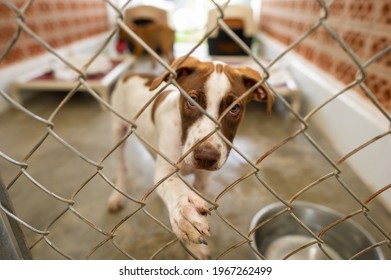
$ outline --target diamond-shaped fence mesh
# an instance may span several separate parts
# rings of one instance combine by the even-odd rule
[[[216,129],[208,135],[217,134],[232,150],[229,162],[237,171],[227,173],[224,168],[215,175],[213,182],[217,187],[204,193],[198,192],[180,172],[181,163],[194,146],[177,162],[172,162],[138,133],[137,119],[165,89],[160,90],[132,120],[114,110],[110,103],[90,85],[86,72],[91,63],[98,58],[113,41],[120,29],[141,44],[147,52],[157,60],[164,70],[171,73],[168,83],[176,86],[185,99],[191,100],[190,95],[177,84],[175,70],[139,37],[124,21],[124,12],[130,1],[121,7],[109,0],[103,1],[116,17],[114,27],[107,33],[107,37],[84,65],[75,65],[37,34],[26,21],[26,13],[38,1],[30,0],[18,6],[12,1],[0,1],[0,6],[14,13],[17,29],[0,54],[0,62],[6,58],[22,35],[30,37],[78,75],[77,83],[60,100],[47,104],[23,104],[5,89],[0,89],[0,96],[13,107],[12,119],[1,117],[2,127],[8,127],[7,132],[1,132],[0,169],[3,179],[0,190],[0,212],[8,221],[7,228],[22,258],[52,259],[64,258],[71,259],[152,258],[184,258],[192,254],[173,233],[163,204],[155,192],[158,188],[173,177],[177,178],[207,201],[211,212],[210,222],[212,238],[209,242],[212,258],[258,258],[265,259],[271,257],[252,245],[258,231],[284,219],[297,225],[308,239],[286,253],[282,258],[290,258],[299,255],[309,248],[315,248],[325,259],[337,257],[329,250],[328,241],[334,231],[353,220],[374,236],[371,242],[345,258],[357,259],[381,247],[386,258],[391,256],[391,230],[390,215],[383,206],[380,197],[391,190],[390,183],[376,191],[358,185],[359,181],[345,179],[351,172],[346,163],[348,159],[368,149],[378,141],[390,137],[390,129],[386,130],[341,156],[329,151],[321,136],[313,132],[312,119],[325,107],[357,85],[363,91],[372,105],[391,123],[390,115],[366,84],[366,69],[391,51],[388,45],[367,61],[362,62],[328,22],[331,1],[317,0],[319,16],[317,22],[277,56],[266,63],[236,35],[224,20],[226,7],[231,4],[211,1],[220,14],[213,27],[186,53],[185,58],[195,53],[216,29],[224,31],[249,57],[262,73],[263,79],[253,89],[267,82],[276,99],[293,116],[290,123],[283,122],[279,128],[266,125],[269,117],[265,117],[262,128],[271,131],[263,138],[263,143],[251,150],[239,133],[253,130],[260,134],[257,127],[245,126],[238,133],[238,139],[231,143],[220,130],[221,119],[215,119],[200,107],[200,111],[216,124]],[[351,60],[358,70],[355,79],[343,89],[304,115],[292,108],[291,104],[269,82],[273,75],[273,67],[303,41],[320,28],[327,32]],[[128,151],[127,156],[133,158],[128,170],[133,184],[124,192],[116,186],[115,173],[116,166],[112,162],[121,143],[135,140],[139,140],[171,165],[173,170],[155,185],[150,179],[153,175],[153,163],[141,153]],[[308,200],[323,205],[350,205],[341,217],[335,218],[320,228],[312,228],[296,210],[299,200]],[[69,106],[80,89],[89,93],[104,109],[76,107],[83,112],[79,121],[69,121],[74,109]],[[126,196],[126,207],[118,213],[107,212],[106,198],[114,189]],[[132,127],[120,142],[112,143],[110,117],[121,119]],[[264,206],[266,202],[279,202],[279,210],[250,226],[250,222],[256,211]],[[10,155],[9,147],[19,141],[25,145]],[[300,164],[304,167],[292,175],[292,167]],[[273,138],[276,128],[283,132]],[[272,231],[263,238],[272,238]],[[254,117],[261,118],[260,113],[256,112]],[[273,170],[275,164],[281,168]],[[305,180],[294,180],[297,176]]]

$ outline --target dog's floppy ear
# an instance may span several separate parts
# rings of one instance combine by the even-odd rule
[[[191,74],[195,70],[197,66],[200,62],[197,58],[190,56],[186,58],[185,57],[181,57],[174,60],[171,65],[172,68],[175,69],[177,76],[178,77]],[[167,81],[169,76],[170,76],[170,72],[169,71],[165,71],[164,73],[153,80],[150,86],[150,90],[153,90],[157,88],[163,81]]]
[[[246,66],[240,66],[235,69],[239,72],[242,79],[243,83],[248,90],[250,88],[262,80],[262,78],[258,71]],[[271,113],[271,109],[274,102],[274,97],[271,91],[267,85],[266,83],[262,83],[259,88],[256,89],[253,94],[253,100],[263,102],[267,102],[267,111],[269,115]]]

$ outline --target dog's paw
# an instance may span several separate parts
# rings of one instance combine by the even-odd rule
[[[113,192],[110,196],[108,200],[108,210],[111,212],[115,212],[120,210],[124,207],[125,203],[125,199],[123,195],[122,195],[118,192]]]
[[[205,246],[201,244],[197,244],[191,243],[193,244],[189,244],[186,246],[189,252],[190,250],[191,254],[188,255],[188,259],[191,260],[195,259],[193,258],[200,260],[210,260],[211,258],[210,253],[209,246]]]
[[[182,197],[179,200],[177,205],[172,209],[170,218],[172,226],[174,232],[181,241],[186,244],[202,244],[207,245],[206,237],[210,237],[210,231],[209,224],[207,218],[207,214],[210,214],[207,203],[201,198],[193,192],[190,192],[188,196]]]

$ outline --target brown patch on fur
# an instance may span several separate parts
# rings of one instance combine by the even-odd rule
[[[223,65],[221,64],[217,64],[216,67],[216,72],[220,74],[223,72]]]
[[[155,99],[152,106],[151,114],[152,122],[155,123],[155,114],[157,109],[160,105],[165,99],[169,94],[173,92],[173,90],[168,90],[161,92]]]
[[[222,118],[221,123],[221,132],[228,140],[232,142],[236,134],[239,125],[241,120],[244,115],[246,107],[246,102],[242,101],[238,103],[239,108],[237,112],[233,113],[230,111]],[[237,96],[231,94],[224,97],[220,104],[219,112],[219,116],[234,102],[237,100]]]
[[[189,102],[186,98],[181,95],[180,98],[180,104],[179,102],[180,109],[182,129],[182,143],[185,142],[188,134],[188,130],[192,124],[194,124],[198,119],[202,117],[202,112],[194,105]],[[198,105],[205,110],[207,105],[207,98],[205,94],[203,90],[190,90],[189,94],[192,98],[196,97]]]
[[[223,114],[227,108],[245,93],[251,87],[258,82],[262,80],[262,78],[259,73],[251,68],[243,66],[239,67],[233,67],[229,65],[225,65],[224,72],[230,82],[231,88],[229,94],[223,98],[220,105],[219,112],[219,117]],[[221,132],[226,138],[232,142],[241,120],[245,113],[246,106],[251,100],[266,101],[269,113],[274,99],[266,84],[262,84],[261,86],[238,103],[239,107],[238,111],[233,112],[231,111],[227,112],[223,117],[221,121]]]
[[[214,71],[214,66],[212,62],[202,62],[195,58],[190,56],[183,60],[183,57],[176,59],[171,65],[175,70],[177,74],[176,82],[190,95],[195,94],[199,100],[198,102],[202,101],[201,95],[205,96],[204,90],[204,86],[211,73]],[[187,99],[181,95],[179,103],[182,127],[182,143],[186,140],[188,132],[188,128],[199,118],[203,115],[197,108],[189,106]],[[156,89],[163,81],[167,81],[170,74],[171,73],[167,71],[153,81],[150,87],[151,90]],[[205,102],[204,108],[206,108],[206,100]]]
[[[242,77],[242,75],[236,68],[229,65],[224,66],[224,72],[230,82],[231,86],[231,90],[232,94],[236,96],[238,98],[247,91],[249,87],[246,86]],[[246,104],[254,97],[251,93],[248,97],[243,100]]]
[[[191,71],[186,71],[182,74],[179,73],[176,80],[181,87],[188,93],[192,96],[193,95],[197,96],[198,100],[198,104],[204,109],[206,109],[206,95],[204,87],[207,80],[210,76],[214,69],[214,65],[210,62],[203,62]],[[196,122],[203,114],[195,107],[189,106],[187,99],[180,95],[180,109],[182,124],[182,143],[184,143],[187,137],[190,126]]]
[[[195,72],[204,76],[209,74],[213,72],[214,68],[213,63],[209,62],[200,62],[197,58],[189,56],[185,59],[182,57],[175,60],[171,65],[172,68],[175,69],[177,76],[176,80],[178,83]],[[167,82],[170,75],[170,71],[165,71],[162,75],[158,76],[152,83],[149,90],[154,90],[163,82]],[[183,88],[182,84],[181,85]]]
[[[232,85],[235,86],[239,84],[243,85],[246,91],[254,85],[262,80],[262,78],[258,71],[246,66],[242,66],[234,68],[229,66],[225,66],[224,70]],[[271,91],[268,87],[266,83],[262,83],[260,87],[255,90],[252,95],[249,96],[250,100],[246,101],[248,102],[252,99],[256,101],[261,101],[259,102],[267,101],[267,110],[270,115],[271,109],[274,102],[274,97]]]

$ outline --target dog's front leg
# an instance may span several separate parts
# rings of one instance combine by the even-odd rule
[[[168,208],[171,226],[173,231],[181,242],[182,241],[192,252],[198,259],[206,259],[210,256],[207,247],[206,237],[210,236],[209,224],[207,218],[209,211],[207,203],[200,197],[185,185],[186,184],[175,174],[168,178],[157,187],[157,192],[160,196]],[[156,183],[161,181],[162,179],[175,170],[172,166],[164,162],[164,160],[158,158],[156,167],[155,180]],[[194,246],[198,244],[202,244],[204,245]]]
[[[125,149],[126,141],[120,144],[116,152],[118,161],[116,185],[119,191],[115,190],[114,189],[108,200],[108,209],[114,212],[119,210],[123,208],[125,203],[125,197],[118,191],[126,192],[125,188],[126,184],[127,172],[127,166],[125,153]],[[115,143],[119,143],[126,134],[128,130],[128,125],[122,121],[116,120],[113,126],[114,137]]]
[[[195,170],[194,172],[195,176],[194,185],[193,183],[194,188],[201,192],[203,192],[208,185],[210,178],[210,171],[202,170]]]

